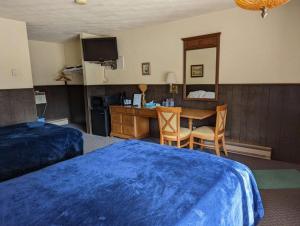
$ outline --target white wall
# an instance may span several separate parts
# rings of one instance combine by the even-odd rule
[[[79,39],[77,40],[73,40],[69,42],[64,43],[60,43],[46,42],[30,40],[29,43],[33,81],[34,86],[53,85],[64,85],[64,82],[55,80],[65,66],[71,66],[80,65],[81,63],[80,46]],[[68,75],[73,80],[67,83],[69,84],[83,84],[83,75]]]
[[[30,40],[29,43],[31,61],[34,86],[49,85],[61,85],[65,83],[56,81],[55,80],[61,72],[65,65],[64,45],[59,43],[36,41]]]
[[[186,52],[186,83],[189,84],[215,84],[216,76],[216,48],[205,48],[207,49],[202,49],[190,50]],[[191,77],[191,65],[198,65],[200,64],[204,65],[203,66],[203,77]]]
[[[81,65],[82,63],[81,48],[80,39],[79,37],[75,39],[64,43],[65,64],[67,66],[74,66]],[[82,85],[83,83],[83,75],[78,74],[74,74],[72,75],[68,75],[69,79],[70,77],[72,81],[68,82],[68,84],[73,85]]]
[[[78,38],[64,43],[64,47],[65,61],[66,66],[71,66],[80,65],[82,64],[81,53],[81,48],[79,36]]]
[[[231,9],[199,16],[178,21],[132,30],[117,32],[111,36],[117,36],[118,42],[119,55],[125,57],[125,70],[107,71],[107,76],[109,80],[107,84],[137,84],[141,83],[154,84],[161,84],[165,83],[165,74],[169,71],[176,72],[179,83],[183,83],[183,45],[181,38],[218,32],[222,32],[221,39],[220,74],[220,83],[234,84],[245,83],[300,83],[300,47],[299,43],[300,37],[300,1],[292,1],[286,5],[270,11],[269,16],[263,20],[260,16],[259,12],[248,11],[238,8]],[[87,80],[86,84],[90,85],[97,84],[103,84],[103,70],[98,66],[91,66],[86,71]],[[151,76],[141,76],[141,62],[151,62]]]
[[[24,22],[11,20],[0,18],[0,82],[0,89],[8,89],[29,88],[33,88],[32,76],[30,62],[26,25]],[[15,73],[15,76],[12,76],[12,69]]]

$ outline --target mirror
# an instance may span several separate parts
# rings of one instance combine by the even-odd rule
[[[219,54],[220,32],[219,33],[207,35],[188,38],[183,39],[184,43],[184,90],[183,94],[185,100],[217,101],[218,95],[218,85],[219,63]]]

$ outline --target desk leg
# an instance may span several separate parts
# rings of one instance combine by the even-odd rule
[[[188,125],[190,130],[192,130],[193,119],[189,118],[188,121]]]

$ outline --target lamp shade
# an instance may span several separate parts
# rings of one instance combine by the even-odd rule
[[[75,3],[80,5],[84,5],[87,4],[87,0],[74,0]]]
[[[176,84],[177,82],[176,74],[173,72],[168,72],[166,78],[166,82],[169,84]]]
[[[251,10],[261,10],[265,8],[266,9],[271,9],[277,7],[286,3],[290,1],[288,0],[235,0],[236,4],[240,7],[244,9]]]

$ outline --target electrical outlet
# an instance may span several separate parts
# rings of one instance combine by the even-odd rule
[[[17,75],[17,69],[11,69],[11,75],[12,77],[16,77]]]

